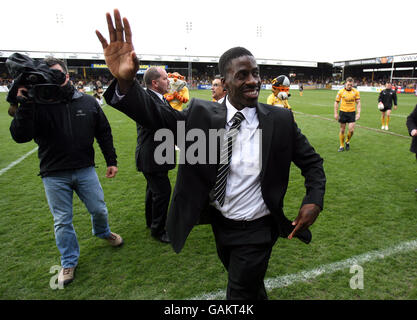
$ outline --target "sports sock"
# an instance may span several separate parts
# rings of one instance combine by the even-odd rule
[[[349,143],[353,135],[353,132],[348,132],[346,143]]]
[[[388,115],[386,118],[386,126],[388,126],[390,119],[390,118]]]
[[[381,117],[381,125],[384,126],[385,126],[385,117]]]
[[[345,135],[344,133],[339,133],[340,147],[344,147],[344,143]]]

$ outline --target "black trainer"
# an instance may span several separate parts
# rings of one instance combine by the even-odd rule
[[[349,151],[350,149],[350,143],[346,143],[345,146],[346,151]]]

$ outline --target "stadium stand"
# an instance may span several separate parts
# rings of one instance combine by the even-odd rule
[[[278,74],[288,75],[293,86],[303,83],[305,89],[315,89],[326,88],[330,89],[334,86],[343,85],[345,79],[349,76],[355,78],[355,86],[365,87],[382,88],[386,82],[392,79],[393,84],[396,88],[400,88],[400,92],[415,93],[417,82],[417,54],[397,56],[392,57],[345,61],[339,61],[334,63],[322,62],[301,61],[259,60],[260,72],[264,88],[269,89],[272,80]],[[213,78],[218,73],[217,66],[218,57],[181,57],[150,55],[143,55],[141,61],[141,68],[138,73],[138,78],[141,82],[145,69],[151,65],[161,65],[169,72],[178,72],[184,75],[188,75],[188,59],[192,59],[192,79],[187,79],[189,89],[210,89]],[[65,56],[73,84],[82,81],[88,92],[93,87],[93,83],[98,80],[106,87],[112,77],[105,66],[105,62],[101,54],[51,53],[27,52],[20,52],[35,58],[41,58],[48,55],[53,55],[57,57]],[[0,51],[0,86],[4,90],[12,81],[6,70],[5,61],[14,51]]]

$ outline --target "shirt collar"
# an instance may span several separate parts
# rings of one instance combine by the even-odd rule
[[[256,112],[256,107],[245,107],[244,109],[240,110],[237,109],[230,103],[228,95],[226,98],[227,115],[227,119],[226,119],[228,124],[231,125],[230,122],[236,113],[236,112],[240,111],[244,116],[246,121],[250,124],[253,120],[255,118]]]
[[[163,97],[164,99],[163,95],[158,92],[155,91],[149,88],[146,89],[149,90],[156,94],[163,102]]]

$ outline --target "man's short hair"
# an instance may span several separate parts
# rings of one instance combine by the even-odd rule
[[[146,86],[149,87],[152,85],[152,81],[155,80],[159,79],[161,76],[160,71],[159,73],[158,67],[150,67],[145,71],[143,79]]]
[[[233,59],[238,58],[242,56],[251,56],[253,57],[252,53],[246,49],[242,47],[235,47],[230,49],[223,53],[219,60],[218,69],[219,67],[220,75],[223,77],[225,77],[228,68],[230,64]]]
[[[61,66],[65,74],[69,73],[68,72],[68,69],[66,63],[63,61],[59,59],[52,57],[48,57],[43,60],[49,67],[51,67],[57,64]]]
[[[221,75],[217,74],[216,76],[215,74],[213,81],[217,79],[221,80],[222,76],[221,78]]]
[[[354,80],[352,77],[348,77],[346,80],[346,82],[353,82]]]

